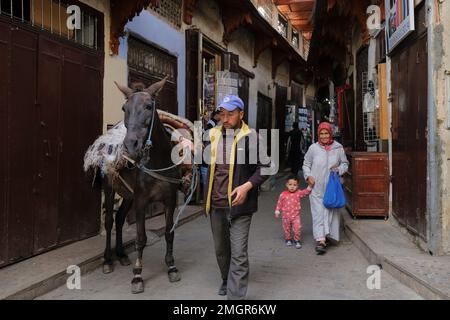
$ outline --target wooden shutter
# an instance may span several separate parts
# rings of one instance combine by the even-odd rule
[[[189,120],[194,121],[199,118],[199,103],[200,99],[199,90],[199,82],[201,75],[199,72],[199,65],[200,57],[199,44],[201,37],[201,32],[197,29],[187,29],[186,32],[186,111],[185,115]]]

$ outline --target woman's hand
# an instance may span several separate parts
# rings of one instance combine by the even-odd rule
[[[315,181],[314,177],[310,176],[307,178],[307,182],[308,184],[311,188],[314,187],[315,183]]]
[[[330,168],[331,171],[339,173],[339,164],[336,164]]]

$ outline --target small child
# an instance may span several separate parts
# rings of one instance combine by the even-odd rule
[[[301,248],[300,238],[301,234],[301,221],[300,216],[301,206],[300,202],[301,198],[305,197],[311,193],[312,187],[309,185],[305,190],[299,190],[299,180],[297,176],[292,176],[287,179],[286,186],[288,190],[283,191],[280,196],[275,211],[275,217],[278,218],[282,212],[282,219],[285,238],[285,242],[287,246],[292,246],[291,230],[294,229],[294,242],[297,249]]]

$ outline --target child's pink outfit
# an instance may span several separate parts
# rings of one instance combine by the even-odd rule
[[[294,230],[294,241],[300,241],[301,233],[301,221],[300,217],[301,207],[301,198],[305,197],[310,194],[312,189],[309,187],[303,190],[298,190],[295,192],[291,192],[287,190],[281,193],[276,208],[275,212],[282,212],[282,220],[285,237],[286,240],[291,240],[291,230]]]

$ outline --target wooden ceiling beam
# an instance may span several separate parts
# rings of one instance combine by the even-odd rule
[[[278,6],[279,5],[288,5],[300,3],[301,4],[314,4],[315,0],[273,0],[274,4]]]

